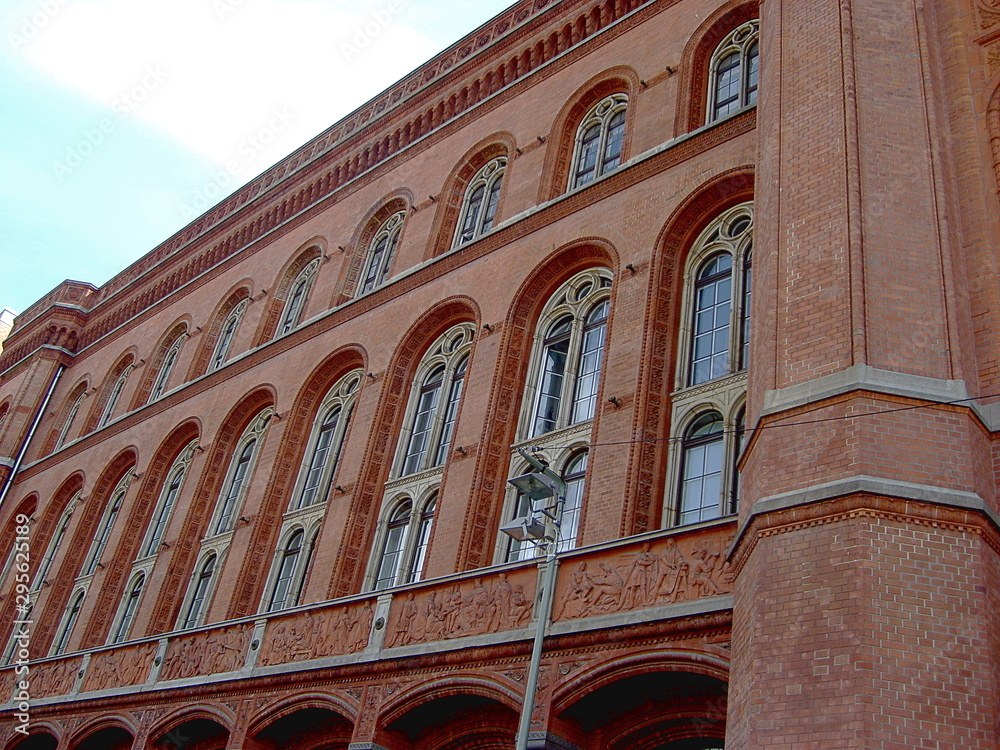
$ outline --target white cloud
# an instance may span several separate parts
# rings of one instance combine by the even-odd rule
[[[276,109],[291,113],[292,119],[250,166],[255,172],[276,161],[440,50],[433,41],[406,23],[410,9],[403,0],[363,3],[315,0],[172,0],[168,3],[131,0],[77,0],[61,6],[58,17],[18,52],[33,66],[119,115],[140,119],[220,165],[239,157],[240,144],[269,124]]]

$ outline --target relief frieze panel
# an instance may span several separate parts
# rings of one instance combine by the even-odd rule
[[[77,673],[83,660],[76,658],[34,665],[29,669],[28,678],[31,698],[35,699],[68,694],[72,690]]]
[[[531,567],[410,591],[396,596],[389,619],[385,647],[390,648],[461,637],[515,630],[526,627],[530,620],[535,585],[536,569]]]
[[[556,589],[553,617],[555,621],[576,619],[608,614],[726,594],[732,591],[733,575],[725,556],[732,539],[730,526],[726,526],[722,532],[670,536],[608,553],[597,553],[575,557],[563,563]]]
[[[236,671],[242,668],[249,643],[252,629],[251,624],[240,624],[233,627],[211,630],[177,638],[171,641],[168,647],[160,677],[161,681],[189,678],[200,675],[222,673]]]
[[[259,665],[265,666],[361,652],[367,647],[374,617],[374,602],[361,602],[297,614],[274,619],[268,625]]]
[[[91,658],[83,686],[83,691],[89,691],[143,684],[148,677],[157,648],[157,643],[146,643],[135,646],[94,653]]]

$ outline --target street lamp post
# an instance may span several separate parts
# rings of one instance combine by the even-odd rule
[[[561,520],[566,498],[566,482],[547,466],[523,449],[518,452],[536,470],[508,481],[529,499],[532,503],[528,516],[519,518],[500,529],[519,542],[530,542],[545,550],[544,569],[539,571],[539,590],[536,594],[537,611],[536,628],[516,743],[516,750],[526,750],[532,713],[534,708],[544,638],[551,614],[557,563],[557,552]],[[556,501],[550,507],[535,508],[535,501],[550,499]]]

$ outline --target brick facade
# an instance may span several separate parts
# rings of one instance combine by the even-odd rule
[[[101,287],[67,281],[18,317],[0,355],[0,642],[0,750],[113,748],[431,750],[511,749],[522,713],[534,634],[546,628],[528,747],[600,749],[999,747],[1000,445],[1000,287],[996,282],[1000,233],[1000,11],[992,1],[841,0],[523,0],[339,122]],[[567,498],[550,615],[541,609],[544,565],[498,530],[526,507],[506,481],[524,471],[527,447],[564,477]],[[20,627],[30,629],[28,678],[18,669]],[[20,730],[20,679],[28,680],[28,738]],[[487,165],[503,176],[474,192]]]

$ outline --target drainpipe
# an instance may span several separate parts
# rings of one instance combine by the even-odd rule
[[[43,415],[47,408],[56,387],[65,369],[65,365],[59,364],[44,398],[34,417],[29,430],[19,450],[13,466],[0,491],[0,508],[13,483]]]

